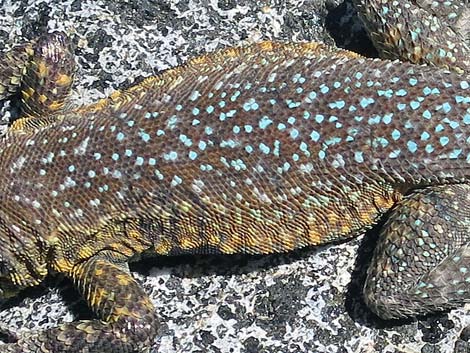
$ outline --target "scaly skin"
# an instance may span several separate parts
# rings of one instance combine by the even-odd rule
[[[470,216],[468,185],[470,170],[470,85],[462,76],[432,67],[362,58],[351,52],[332,49],[318,43],[288,44],[265,42],[242,48],[231,48],[200,57],[91,106],[57,113],[74,71],[40,64],[50,59],[50,50],[36,52],[26,44],[24,65],[7,56],[3,65],[15,79],[12,86],[2,81],[3,92],[9,91],[29,68],[49,83],[25,90],[26,117],[14,123],[0,146],[0,182],[4,188],[0,198],[0,238],[4,245],[0,254],[0,287],[2,296],[13,296],[17,290],[40,283],[49,272],[58,272],[70,277],[99,319],[73,322],[55,328],[23,335],[15,342],[0,346],[0,352],[127,352],[145,350],[157,335],[158,323],[152,302],[128,272],[127,261],[137,253],[148,252],[164,255],[187,253],[275,253],[357,236],[375,224],[386,211],[393,209],[383,231],[365,287],[365,298],[371,309],[384,318],[412,316],[452,307],[468,300],[469,262],[466,257]],[[68,47],[60,35],[52,35],[60,44],[59,55],[71,59],[64,49]],[[63,88],[56,97],[47,95],[54,82]],[[376,16],[394,13],[377,7]],[[465,72],[464,61],[455,71]],[[393,10],[404,14],[406,7]],[[437,60],[434,64],[450,66]],[[425,48],[426,43],[412,44]]]

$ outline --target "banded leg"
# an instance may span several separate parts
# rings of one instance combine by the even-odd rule
[[[460,73],[470,73],[470,47],[466,42],[469,32],[470,25],[467,19],[470,11],[464,1],[450,0],[389,1],[383,0],[353,0],[356,8],[368,31],[372,41],[383,58],[394,59],[420,64],[428,64],[454,70]]]
[[[10,129],[12,131],[27,129],[49,124],[53,119],[51,115],[62,110],[66,99],[70,92],[76,66],[71,45],[66,35],[60,32],[43,35],[37,40],[14,47],[11,51],[6,52],[0,59],[0,101],[21,91],[21,113],[22,119],[15,121]]]
[[[70,353],[103,353],[143,351],[150,346],[157,332],[157,321],[153,305],[147,295],[131,276],[127,268],[127,259],[115,253],[103,252],[99,255],[91,258],[73,267],[68,274],[100,320],[85,320],[69,323],[47,330],[27,333],[16,342],[0,346],[0,353],[12,352],[53,353],[65,352]]]
[[[21,113],[23,118],[15,121],[11,127],[12,131],[34,128],[48,124],[55,119],[49,116],[55,113],[59,112],[63,109],[65,101],[70,92],[76,67],[74,56],[71,45],[67,36],[61,32],[54,32],[40,37],[37,42],[32,44],[33,51],[25,68],[21,83],[22,111]]]
[[[432,187],[419,190],[403,199],[392,212],[381,233],[368,274],[364,289],[365,301],[376,314],[385,319],[392,319],[420,315],[451,308],[470,301],[470,186],[463,184]]]

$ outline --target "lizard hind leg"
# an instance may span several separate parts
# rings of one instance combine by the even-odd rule
[[[422,315],[451,308],[470,301],[470,184],[438,186],[417,190],[403,199],[392,212],[381,233],[367,276],[364,293],[366,303],[377,315],[384,319],[394,319]]]

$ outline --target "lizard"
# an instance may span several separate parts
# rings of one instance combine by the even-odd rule
[[[47,69],[40,56],[30,60],[41,81],[52,77],[49,84],[23,89],[24,117],[13,124],[0,144],[1,181],[5,188],[0,198],[0,237],[5,244],[0,253],[0,295],[9,298],[23,288],[39,284],[49,272],[69,276],[99,319],[71,322],[52,329],[25,334],[0,347],[0,352],[125,352],[145,350],[158,334],[158,319],[150,299],[128,272],[127,262],[142,252],[164,255],[218,253],[268,254],[347,239],[363,233],[389,212],[370,268],[365,288],[365,300],[371,309],[385,319],[414,316],[454,307],[468,300],[467,232],[469,223],[468,206],[470,99],[468,95],[470,84],[461,73],[396,61],[363,58],[354,53],[316,43],[287,43],[263,42],[249,46],[230,48],[198,57],[90,106],[71,110],[61,110],[73,73]],[[29,65],[14,58],[35,56],[33,46],[27,45],[4,60],[12,78],[3,82],[1,93],[5,95],[19,85]],[[58,34],[43,43],[44,53],[57,60],[55,48],[66,45]],[[390,14],[392,5],[385,12],[383,0],[376,14]],[[395,9],[404,10],[395,2]]]

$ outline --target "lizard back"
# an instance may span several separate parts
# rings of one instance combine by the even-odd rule
[[[65,267],[99,249],[113,248],[129,254],[152,247],[160,254],[187,252],[262,253],[284,251],[352,236],[370,226],[411,187],[433,183],[460,182],[469,178],[469,83],[456,75],[428,68],[362,58],[345,51],[333,51],[318,44],[279,44],[267,42],[243,48],[234,48],[194,59],[188,63],[92,106],[53,117],[56,121],[10,133],[1,146],[2,182],[6,187],[0,199],[5,206],[0,217],[16,240],[31,231],[68,261]]]

